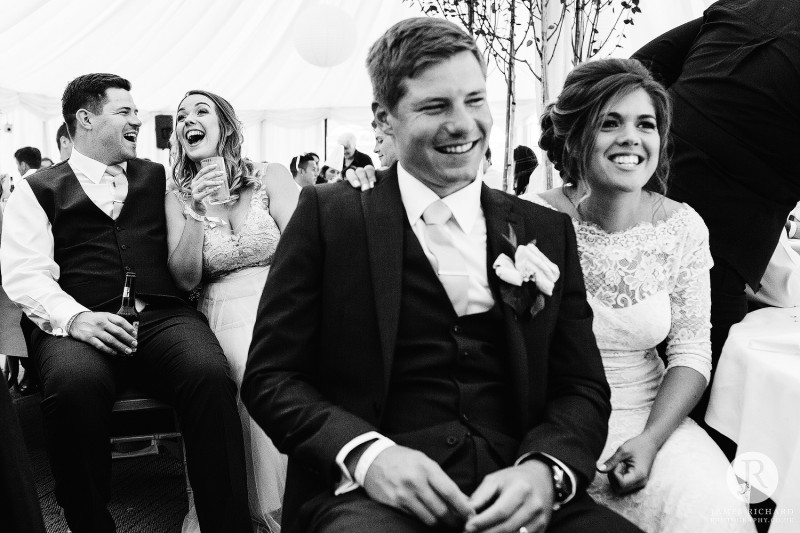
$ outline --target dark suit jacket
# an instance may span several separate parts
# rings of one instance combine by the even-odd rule
[[[401,295],[402,241],[406,214],[400,196],[395,166],[379,173],[376,188],[362,193],[345,183],[303,188],[297,209],[281,238],[262,297],[240,395],[252,416],[290,459],[284,507],[284,524],[291,523],[301,504],[322,493],[332,494],[341,475],[334,458],[347,442],[368,431],[380,430],[397,334]],[[542,451],[562,460],[576,472],[581,488],[594,476],[595,462],[606,440],[610,393],[592,330],[592,312],[587,303],[572,223],[565,215],[483,186],[480,198],[487,223],[487,267],[492,292],[504,314],[513,392],[520,409],[518,420],[519,454]],[[500,253],[514,254],[505,237],[513,227],[520,244],[536,239],[538,248],[560,268],[561,276],[540,314],[516,316],[510,306],[501,302],[498,280],[490,265]]]
[[[651,69],[668,88],[674,107],[672,134],[675,143],[669,196],[692,206],[701,215],[709,229],[711,254],[728,262],[753,289],[757,289],[790,211],[800,199],[800,177],[797,154],[800,142],[800,3],[796,0],[720,0],[707,9],[702,18],[685,24],[653,40],[633,56]]]

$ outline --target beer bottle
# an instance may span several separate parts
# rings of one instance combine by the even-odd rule
[[[127,272],[122,297],[121,306],[116,314],[124,318],[133,326],[134,330],[133,337],[136,339],[138,335],[139,319],[139,313],[136,309],[135,303],[136,297],[135,288],[136,274],[132,272]],[[131,353],[136,352],[136,347],[131,347]]]

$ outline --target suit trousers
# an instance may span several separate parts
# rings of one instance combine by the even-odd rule
[[[236,388],[228,373],[227,362],[217,341],[200,312],[182,304],[159,307],[149,305],[141,314],[137,351],[130,356],[109,356],[84,343],[68,337],[54,337],[36,329],[32,335],[33,357],[40,371],[45,442],[55,482],[55,497],[64,510],[67,522],[74,533],[115,531],[114,521],[109,512],[111,461],[109,440],[112,408],[119,389],[134,385],[171,404],[177,412],[186,447],[188,469],[203,533],[250,531],[242,431],[236,404]]]
[[[390,531],[394,533],[461,533],[463,527],[452,528],[447,526],[429,527],[413,516],[370,499],[362,488],[339,496],[323,495],[307,503],[301,510],[308,512],[302,522],[285,528],[288,533],[339,533],[371,531]],[[638,528],[616,513],[598,504],[584,492],[553,515],[548,531],[559,532],[577,532],[590,531],[616,533],[640,532]],[[476,435],[468,436],[449,458],[440,466],[467,496],[473,493],[485,476],[504,467],[483,438]]]
[[[461,533],[464,527],[427,526],[416,518],[402,511],[389,507],[369,498],[363,490],[359,490],[339,496],[340,502],[334,507],[330,507],[324,515],[317,516],[313,528],[306,531],[310,533],[361,533],[365,531],[390,531],[394,533]],[[641,530],[619,514],[597,503],[584,492],[554,513],[547,529],[548,533],[581,533],[589,531],[596,533],[641,533]]]

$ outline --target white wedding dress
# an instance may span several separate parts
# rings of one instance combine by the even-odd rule
[[[203,277],[201,296],[198,308],[207,318],[228,360],[232,376],[238,389],[241,385],[261,294],[280,235],[280,230],[268,211],[269,201],[263,187],[253,193],[245,221],[234,235],[226,227],[209,221],[204,222]],[[249,505],[255,531],[277,533],[280,529],[279,523],[286,478],[287,458],[279,452],[267,435],[250,417],[239,397],[238,404],[245,442]],[[199,533],[199,527],[194,508],[191,504],[189,513],[184,521],[182,533]]]
[[[589,303],[595,315],[593,327],[611,391],[612,413],[609,422],[609,435],[600,459],[606,460],[626,441],[640,434],[644,428],[666,369],[655,348],[666,337],[668,368],[679,366],[693,368],[708,378],[710,370],[710,293],[707,272],[712,263],[708,245],[708,230],[699,215],[686,204],[666,219],[653,223],[642,223],[622,232],[608,233],[593,224],[573,220]],[[607,475],[598,473],[588,489],[589,494],[598,502],[621,514],[646,532],[672,533],[731,532],[756,532],[746,504],[736,498],[726,484],[727,460],[715,443],[693,420],[686,417],[657,453],[646,488],[620,497],[611,490]],[[529,200],[553,208],[538,196],[530,195]]]

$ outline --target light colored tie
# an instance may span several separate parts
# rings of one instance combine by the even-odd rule
[[[107,167],[104,176],[108,176],[111,180],[113,195],[113,204],[111,216],[115,221],[117,219],[121,211],[128,193],[128,181],[125,175],[124,170],[120,165],[112,165]]]
[[[432,264],[458,316],[462,316],[466,313],[468,301],[468,291],[469,279],[464,259],[462,255],[455,246],[451,236],[444,227],[453,215],[450,209],[442,200],[438,200],[427,207],[422,216],[425,226],[425,237],[427,246],[435,259]]]

